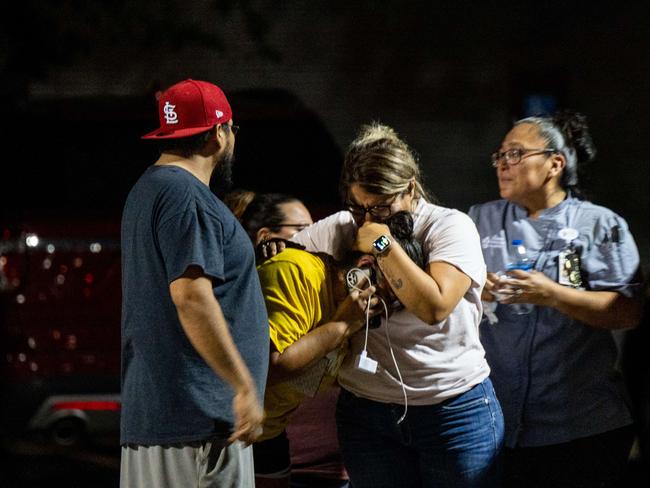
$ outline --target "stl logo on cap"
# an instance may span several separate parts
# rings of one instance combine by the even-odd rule
[[[218,124],[222,124],[232,119],[232,109],[223,91],[217,86],[211,83],[199,80],[187,79],[170,87],[158,97],[158,112],[160,124],[159,128],[143,136],[142,139],[165,139],[189,137],[212,129]]]
[[[178,123],[178,116],[174,109],[177,107],[169,102],[170,101],[166,101],[163,110],[165,118],[166,123],[171,125]]]

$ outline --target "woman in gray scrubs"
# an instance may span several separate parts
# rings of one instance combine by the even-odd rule
[[[491,377],[504,412],[506,426],[504,464],[505,486],[529,487],[592,486],[617,486],[624,471],[633,436],[632,420],[621,376],[614,368],[617,352],[611,330],[636,327],[641,314],[639,264],[637,247],[625,221],[612,211],[582,199],[578,189],[578,166],[593,159],[595,153],[584,115],[566,112],[553,117],[532,117],[517,121],[491,158],[498,180],[501,199],[472,207],[469,213],[478,229],[489,276],[482,297],[485,303],[498,301],[495,324],[483,319],[481,337],[492,372]],[[508,249],[512,240],[522,240],[534,265],[530,271],[515,270],[503,276],[509,260]],[[520,303],[533,304],[523,310]]]

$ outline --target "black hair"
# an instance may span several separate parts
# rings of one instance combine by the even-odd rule
[[[567,110],[561,110],[553,116],[553,121],[565,136],[567,145],[572,146],[576,152],[578,165],[592,162],[596,158],[597,151],[590,134],[586,116],[578,112]]]
[[[537,125],[540,134],[547,142],[547,147],[564,155],[566,163],[560,183],[563,188],[578,198],[583,198],[583,192],[578,184],[579,178],[585,175],[588,164],[594,161],[596,154],[596,149],[590,134],[586,116],[578,112],[570,110],[561,110],[551,117],[528,117],[517,121],[515,125],[526,123]]]
[[[418,241],[414,239],[413,232],[413,218],[411,213],[406,211],[402,211],[394,213],[383,222],[389,227],[391,234],[404,250],[411,259],[421,268],[425,268],[424,255],[421,245]]]
[[[160,153],[172,153],[177,154],[185,158],[189,158],[194,155],[200,153],[203,148],[212,136],[213,128],[188,137],[167,139],[154,139]],[[227,124],[223,124],[223,126],[227,126]]]
[[[262,227],[267,227],[273,232],[278,232],[280,229],[280,224],[284,222],[286,218],[280,206],[282,204],[299,201],[295,197],[284,194],[276,193],[263,193],[261,194],[256,194],[241,215],[240,221],[253,243],[256,242],[258,232]]]

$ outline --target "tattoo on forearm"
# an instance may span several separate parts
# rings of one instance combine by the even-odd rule
[[[394,289],[400,289],[403,287],[403,283],[401,279],[397,278],[399,279],[391,279],[391,284]]]

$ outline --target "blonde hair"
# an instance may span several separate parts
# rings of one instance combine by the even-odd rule
[[[362,126],[356,139],[351,143],[345,157],[339,187],[342,198],[347,199],[350,186],[354,184],[360,185],[366,192],[379,195],[393,195],[406,192],[413,181],[415,186],[415,197],[423,197],[426,201],[430,199],[422,184],[420,168],[414,153],[392,128],[374,121],[372,124]]]
[[[256,196],[255,192],[242,189],[235,189],[224,196],[223,200],[224,204],[228,207],[238,220],[240,220],[243,213]]]

